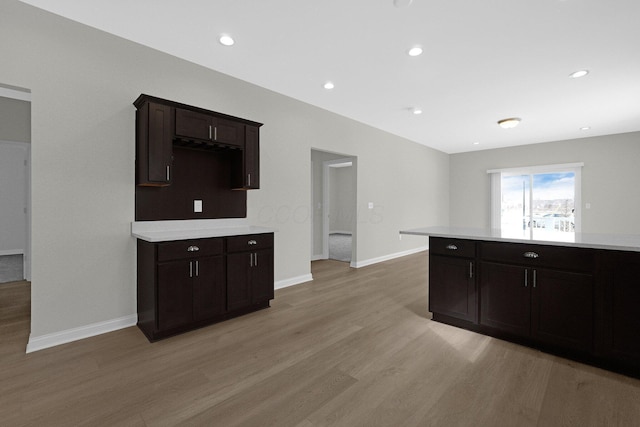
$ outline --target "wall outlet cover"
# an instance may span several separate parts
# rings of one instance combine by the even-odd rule
[[[203,211],[203,207],[202,200],[194,200],[194,212],[196,213],[200,213]]]

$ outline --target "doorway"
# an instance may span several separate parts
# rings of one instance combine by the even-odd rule
[[[0,84],[0,286],[4,283],[31,280],[30,218],[30,194],[31,114],[30,91]]]
[[[348,263],[352,267],[356,262],[357,243],[357,157],[348,155],[311,149],[312,176],[311,183],[312,240],[311,260],[330,259]]]

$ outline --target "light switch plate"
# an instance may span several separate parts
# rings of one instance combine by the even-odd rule
[[[203,211],[203,207],[202,200],[194,200],[194,212],[196,213],[200,213]]]
[[[373,209],[374,207],[374,203],[372,202],[368,202],[368,209]]]

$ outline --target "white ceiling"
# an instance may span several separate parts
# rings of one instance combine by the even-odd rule
[[[38,7],[348,117],[445,152],[452,153],[634,131],[640,131],[640,0],[415,0],[406,8],[394,7],[394,0],[55,0],[23,0]],[[515,115],[523,120],[516,129],[505,130],[496,125],[497,120]],[[218,43],[220,33],[229,33],[237,42],[232,48]],[[581,69],[591,70],[589,76],[570,80],[568,74]],[[419,57],[408,57],[407,50],[419,44],[425,52]],[[322,85],[329,80],[335,83],[334,90],[325,90]],[[421,107],[423,115],[411,115],[410,107]]]

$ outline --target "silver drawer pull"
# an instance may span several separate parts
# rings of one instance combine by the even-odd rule
[[[534,259],[539,257],[539,255],[535,252],[526,252],[522,255],[526,258],[532,258]]]
[[[457,246],[453,244],[450,244],[446,246],[446,249],[451,250],[457,250],[458,248]]]
[[[256,245],[257,243],[257,241],[255,240],[249,240],[248,243],[250,245]]]
[[[188,252],[195,252],[199,251],[199,247],[197,246],[191,245],[193,246],[189,246],[187,249]]]

